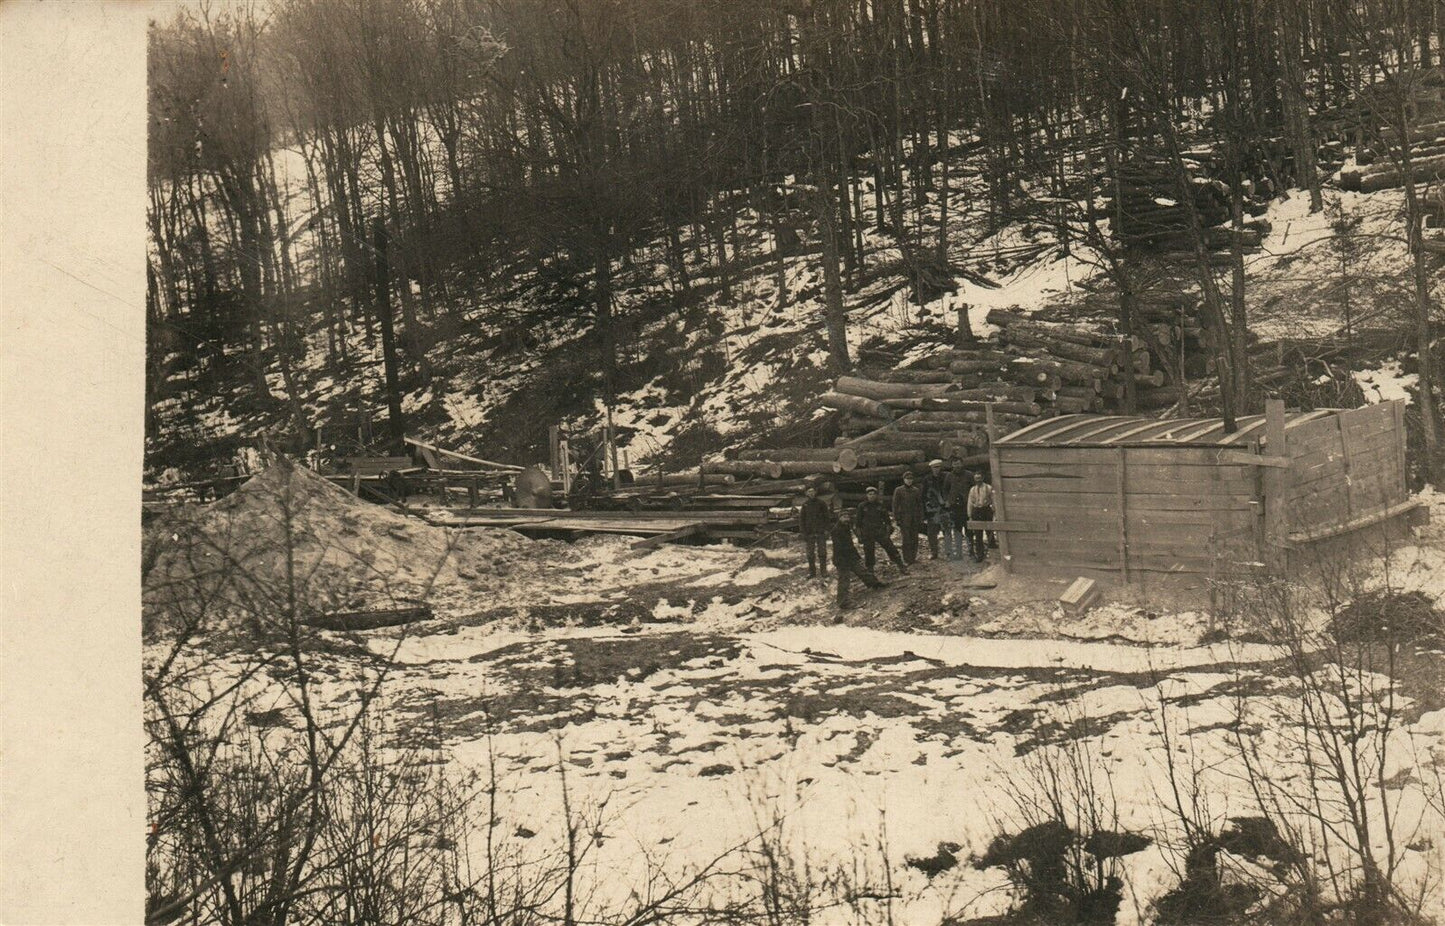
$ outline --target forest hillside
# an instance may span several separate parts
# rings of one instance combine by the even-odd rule
[[[385,448],[401,432],[509,463],[544,459],[549,425],[591,431],[610,415],[632,464],[689,464],[731,446],[830,443],[840,424],[815,401],[841,373],[892,368],[935,349],[990,336],[990,310],[1013,308],[1136,334],[1162,307],[1191,305],[1206,329],[1193,370],[1215,381],[1204,410],[1250,413],[1272,394],[1303,407],[1353,405],[1408,391],[1422,476],[1439,461],[1433,329],[1445,291],[1445,86],[1440,9],[1428,0],[1281,0],[1210,4],[1067,0],[1014,3],[913,0],[700,3],[694,0],[480,3],[463,0],[281,0],[180,13],[154,25],[151,48],[147,452],[149,476],[195,474],[261,440],[283,447]],[[1255,381],[1264,355],[1291,375]]]

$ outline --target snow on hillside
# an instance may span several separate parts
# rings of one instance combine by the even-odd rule
[[[612,412],[621,447],[634,466],[667,454],[681,435],[692,436],[684,462],[696,462],[696,453],[746,441],[760,428],[809,421],[830,378],[824,330],[824,286],[813,248],[782,258],[782,294],[771,232],[754,211],[740,212],[728,286],[708,263],[692,259],[687,271],[700,303],[690,312],[672,308],[675,283],[666,267],[664,241],[647,245],[619,275],[615,309],[622,352],[632,358]],[[585,434],[606,419],[601,398],[562,395],[596,372],[596,346],[586,311],[563,319],[538,311],[546,297],[536,272],[445,307],[447,335],[426,356],[435,378],[403,396],[410,429],[458,449],[530,464],[542,450],[547,425],[561,423]],[[988,310],[1076,304],[1082,293],[1103,288],[1096,264],[1078,245],[1065,257],[1049,227],[1021,221],[981,234],[984,181],[959,171],[953,175],[949,228],[953,257],[997,284],[996,289],[966,280],[921,307],[909,301],[898,243],[871,223],[861,232],[866,256],[856,289],[846,294],[850,356],[883,355],[889,363],[910,360],[950,340],[959,305],[966,305],[974,332],[988,335]],[[1408,306],[1408,255],[1400,235],[1402,202],[1398,190],[1365,195],[1328,190],[1324,212],[1309,214],[1307,195],[1295,191],[1269,208],[1270,230],[1259,253],[1247,257],[1249,307],[1259,336],[1330,334],[1348,323],[1358,330],[1377,328]],[[192,445],[231,437],[251,439],[264,430],[285,426],[284,392],[278,371],[267,377],[274,408],[246,410],[246,387],[190,391],[183,372],[172,375],[173,394],[155,407],[161,432]],[[305,415],[314,423],[351,426],[363,408],[379,422],[384,410],[379,343],[355,343],[349,370],[331,369],[325,330],[315,330],[299,367]],[[310,212],[299,153],[291,150],[277,160],[291,194],[293,225]],[[926,235],[934,236],[940,206],[932,201],[923,208]],[[863,184],[862,215],[876,214],[871,182]],[[1445,299],[1445,281],[1437,281],[1437,298]]]
[[[1348,322],[1354,330],[1377,329],[1397,323],[1411,303],[1411,261],[1404,235],[1404,204],[1402,191],[1390,190],[1369,194],[1325,189],[1323,211],[1310,214],[1308,193],[1291,191],[1288,199],[1274,201],[1265,217],[1272,224],[1259,253],[1246,259],[1253,330],[1262,338],[1324,336],[1343,330]],[[1445,299],[1445,279],[1436,278],[1434,290],[1436,301]]]

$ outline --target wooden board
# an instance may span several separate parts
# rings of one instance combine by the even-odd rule
[[[1127,490],[1132,494],[1166,494],[1177,491],[1195,495],[1216,494],[1241,498],[1253,498],[1254,488],[1252,480],[1241,477],[1231,480],[1216,481],[1200,479],[1189,482],[1179,475],[1151,478],[1137,475],[1130,472]],[[1002,481],[1003,491],[1010,501],[1021,494],[1055,494],[1059,495],[1092,494],[1116,491],[1116,481],[1111,478],[1082,479],[1074,478],[1016,478],[1004,477]]]
[[[1136,461],[1125,452],[1129,479],[1176,478],[1189,481],[1180,484],[1180,488],[1186,489],[1200,480],[1219,483],[1251,484],[1253,475],[1249,468],[1240,466],[1223,466],[1212,463],[1157,463]],[[1117,480],[1118,469],[1115,460],[1106,462],[1051,465],[1012,463],[1001,463],[1004,478],[1050,478],[1105,481],[1113,488]]]
[[[1112,464],[1117,459],[1118,446],[1083,447],[1039,447],[1027,445],[1012,445],[1004,443],[999,446],[1000,462],[1008,469],[1014,464],[1035,464],[1051,466],[1074,463]],[[1186,446],[1142,447],[1125,445],[1130,467],[1140,464],[1219,466],[1219,454],[1226,452],[1239,452],[1239,447],[1227,451],[1223,448]]]
[[[1043,521],[1024,521],[1020,520],[998,521],[969,521],[965,523],[968,530],[983,530],[999,532],[1038,533],[1048,533],[1051,525]]]
[[[513,464],[500,463],[471,456],[447,449],[412,438],[406,437],[404,442],[412,446],[430,451],[436,454],[482,467],[512,471],[520,471],[523,467]]]
[[[1409,499],[1403,502],[1370,511],[1349,520],[1334,524],[1291,533],[1290,540],[1296,543],[1307,543],[1342,535],[1366,528],[1398,516],[1409,513],[1422,507],[1424,503],[1419,499]]]
[[[761,523],[767,520],[766,513],[751,511],[723,511],[689,510],[685,514],[674,511],[664,512],[578,511],[566,509],[542,509],[495,507],[484,507],[475,509],[443,509],[447,514],[459,517],[482,517],[493,519],[509,517],[527,519],[547,518],[573,520],[628,520],[643,523],[652,521],[665,522],[676,522],[674,528],[690,521],[733,523]]]
[[[664,543],[687,538],[705,530],[705,526],[699,522],[693,522],[675,530],[657,534],[635,542],[631,545],[631,549],[651,549]]]
[[[1131,511],[1230,511],[1253,512],[1258,509],[1258,501],[1250,495],[1216,494],[1180,494],[1131,492],[1128,502]],[[1016,504],[1032,508],[1047,508],[1090,513],[1102,510],[1112,510],[1116,503],[1115,493],[1045,492],[1021,496],[1014,500]]]
[[[1172,556],[1147,553],[1131,554],[1130,569],[1135,572],[1184,573],[1203,575],[1225,575],[1231,572],[1249,570],[1254,560],[1246,558]],[[1020,567],[1045,567],[1051,572],[1073,573],[1086,570],[1119,573],[1118,564],[1104,555],[1075,554],[1071,552],[1018,550],[1014,554],[1014,561]]]
[[[1040,504],[1031,498],[1014,498],[1011,510],[1013,520],[1040,521],[1050,524],[1052,531],[1069,530],[1087,530],[1091,532],[1112,531],[1112,525],[1117,523],[1119,512],[1116,501],[1107,507],[1086,509]],[[1128,527],[1133,528],[1157,527],[1162,530],[1180,527],[1218,527],[1225,530],[1251,528],[1258,514],[1252,509],[1210,510],[1140,510],[1131,505],[1127,509]]]
[[[1066,612],[1072,614],[1078,614],[1090,607],[1100,598],[1100,592],[1094,579],[1080,577],[1075,580],[1058,599]]]

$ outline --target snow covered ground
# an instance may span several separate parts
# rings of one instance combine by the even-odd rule
[[[834,624],[829,585],[801,578],[799,551],[668,546],[641,554],[618,538],[593,538],[576,546],[540,543],[531,559],[548,568],[523,571],[460,617],[359,635],[365,651],[334,647],[318,655],[325,709],[343,717],[376,670],[375,657],[394,659],[380,713],[397,745],[439,745],[450,768],[492,776],[499,787],[495,837],[538,859],[555,852],[563,839],[563,781],[573,813],[587,817],[589,850],[582,876],[592,903],[621,904],[654,866],[685,873],[756,846],[760,828],[773,831],[796,864],[804,861],[820,880],[844,871],[873,881],[891,872],[897,922],[924,923],[1003,912],[1013,898],[1000,872],[961,864],[932,876],[906,864],[953,842],[964,860],[1003,830],[1021,828],[1018,805],[1039,798],[1049,757],[1085,756],[1113,827],[1150,836],[1150,847],[1123,860],[1126,887],[1119,923],[1147,923],[1150,901],[1177,884],[1179,822],[1169,810],[1169,773],[1198,768],[1197,783],[1214,825],[1256,806],[1240,757],[1242,731],[1276,784],[1303,797],[1309,780],[1297,728],[1299,693],[1274,646],[1236,642],[1200,645],[1204,617],[1108,605],[1067,621],[1047,603],[991,602],[988,590],[966,591],[954,566],[921,563],[912,581],[867,598],[853,624]],[[1400,874],[1407,883],[1445,873],[1445,811],[1433,772],[1445,764],[1445,714],[1400,695],[1406,721],[1389,734],[1388,799],[1412,847],[1402,852]],[[1436,536],[1427,532],[1392,568],[1391,586],[1421,589],[1445,604],[1445,562]],[[875,609],[900,603],[941,614],[963,607],[969,625],[956,633],[879,631]],[[254,689],[255,709],[295,712],[288,695],[265,682]],[[246,657],[197,651],[217,682]],[[597,622],[614,605],[648,616],[631,621]],[[1437,877],[1430,902],[1442,913]]]

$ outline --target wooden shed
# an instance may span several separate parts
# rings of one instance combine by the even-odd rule
[[[1288,567],[1290,551],[1389,521],[1417,507],[1407,493],[1403,401],[1356,409],[1286,413],[1282,403],[1271,400],[1266,415],[1242,417],[1234,434],[1226,434],[1221,419],[1163,420],[1133,417],[1073,415],[1041,420],[997,440],[990,451],[1001,550],[1006,569],[1022,573],[1072,574],[1136,581],[1156,572],[1218,577],[1266,567]]]

